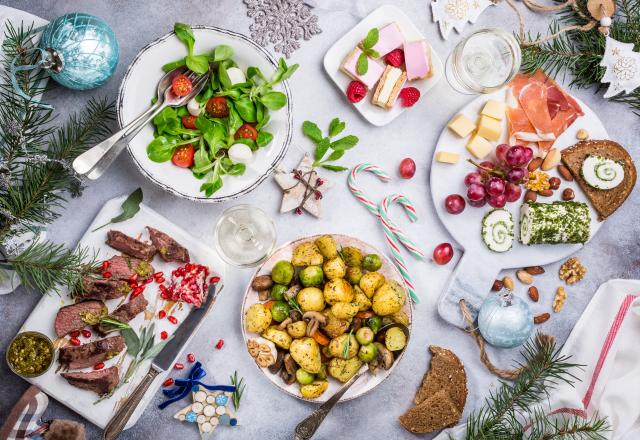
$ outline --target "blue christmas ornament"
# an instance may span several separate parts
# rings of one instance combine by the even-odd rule
[[[524,301],[517,297],[512,296],[510,292],[498,294],[490,294],[485,300],[481,306],[478,318],[478,326],[481,334],[488,343],[494,346],[504,348],[510,348],[518,346],[524,343],[530,336],[532,332],[534,324],[532,314],[528,306]]]
[[[44,29],[41,37],[40,46],[48,62],[43,66],[51,71],[51,77],[60,84],[68,88],[79,90],[85,90],[94,88],[104,84],[114,72],[118,63],[119,55],[119,47],[113,30],[101,19],[95,16],[83,13],[70,13],[62,16],[49,23]]]

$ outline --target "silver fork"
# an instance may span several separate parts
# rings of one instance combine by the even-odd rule
[[[165,108],[170,106],[175,107],[183,105],[198,94],[206,84],[209,74],[198,75],[190,71],[185,75],[193,82],[192,91],[187,96],[179,97],[172,92],[170,85],[174,77],[187,71],[183,66],[168,73],[159,81],[157,89],[157,101],[147,110],[112,136],[83,153],[74,160],[73,165],[74,171],[80,175],[85,175],[90,179],[94,180],[100,177],[113,162],[130,141],[136,136],[145,125]]]

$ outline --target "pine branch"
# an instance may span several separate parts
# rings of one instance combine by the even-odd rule
[[[590,418],[586,419],[576,415],[558,414],[553,417],[549,417],[546,412],[539,408],[533,413],[531,423],[526,428],[526,432],[521,432],[520,435],[529,439],[550,440],[565,440],[572,439],[605,440],[604,433],[608,432],[610,428],[606,420],[601,418],[596,415]]]
[[[95,253],[91,254],[87,248],[79,248],[75,250],[68,250],[62,245],[46,241],[44,242],[34,242],[16,257],[10,257],[0,261],[0,263],[7,265],[12,269],[16,271],[25,286],[34,288],[44,293],[51,291],[58,292],[61,286],[74,288],[82,277],[93,272],[96,267],[97,257]]]

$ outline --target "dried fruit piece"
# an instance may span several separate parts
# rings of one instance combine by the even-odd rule
[[[564,287],[561,286],[557,288],[556,294],[554,298],[552,306],[553,310],[557,313],[561,311],[563,307],[567,297],[566,289],[565,291]]]
[[[520,270],[516,272],[517,279],[518,278],[522,283],[527,284],[532,284],[533,282],[533,276],[524,270]]]
[[[504,276],[506,277],[503,277],[502,281],[505,288],[511,291],[513,291],[514,287],[515,287],[513,279],[509,276]]]
[[[543,314],[536,315],[534,318],[534,323],[537,324],[541,324],[549,320],[550,318],[550,314],[548,313],[541,313]]]
[[[528,289],[528,294],[531,300],[535,302],[538,302],[539,298],[539,292],[536,286],[530,286]]]
[[[504,284],[503,281],[496,279],[493,284],[491,290],[495,292],[499,292],[500,291],[504,288]]]
[[[581,263],[577,257],[570,257],[566,262],[561,265],[559,272],[559,277],[568,284],[571,285],[575,284],[583,278],[587,271],[586,267]]]

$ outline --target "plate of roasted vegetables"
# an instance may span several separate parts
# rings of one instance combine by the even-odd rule
[[[244,340],[249,354],[266,377],[279,388],[296,398],[324,402],[360,370],[366,367],[369,371],[348,390],[341,400],[349,400],[360,396],[377,386],[390,374],[400,360],[409,340],[412,315],[411,303],[404,288],[401,275],[389,260],[373,247],[355,237],[333,234],[307,237],[285,244],[273,253],[256,272],[246,292],[242,308],[242,323]]]

